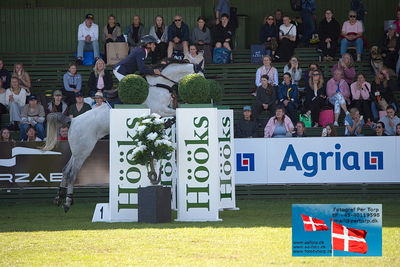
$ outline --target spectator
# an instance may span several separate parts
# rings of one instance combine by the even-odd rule
[[[154,52],[156,45],[157,40],[153,36],[147,35],[142,38],[141,42],[141,46],[134,49],[127,57],[115,65],[113,72],[114,74],[119,81],[123,79],[126,75],[131,74],[138,72],[143,75],[158,75],[161,73],[159,69],[154,69],[145,65],[144,63],[145,59],[150,52]]]
[[[278,72],[276,68],[272,66],[272,58],[269,56],[264,56],[263,59],[263,66],[259,67],[256,72],[256,76],[255,83],[257,87],[261,86],[261,78],[264,74],[268,76],[268,81],[271,85],[276,86],[278,86],[279,82],[278,77]]]
[[[361,21],[362,22],[364,21],[364,17],[367,13],[362,2],[362,0],[351,0],[351,2],[350,9],[355,11],[357,16],[357,19]]]
[[[322,50],[323,60],[327,60],[330,61],[334,60],[336,53],[338,45],[338,41],[340,34],[340,26],[337,20],[333,16],[333,11],[328,8],[325,12],[325,18],[320,21],[319,26],[319,32],[318,30],[320,40],[319,44],[319,48]]]
[[[212,61],[210,43],[211,45],[211,33],[209,29],[208,29],[206,25],[206,21],[205,17],[201,16],[197,18],[197,27],[194,28],[191,35],[191,41],[201,52],[202,50],[204,55],[205,61],[205,63],[211,63]]]
[[[274,58],[277,49],[278,47],[278,43],[279,31],[277,26],[275,25],[274,18],[272,15],[270,15],[264,18],[264,24],[261,26],[259,35],[259,39],[260,43],[265,45],[265,49],[271,51],[272,58],[273,56]]]
[[[238,138],[248,138],[257,137],[257,126],[255,121],[251,118],[252,112],[251,107],[249,106],[244,106],[243,109],[243,118],[242,118],[236,123],[235,124],[235,137]]]
[[[188,60],[189,63],[197,64],[201,64],[203,70],[204,68],[204,61],[203,52],[200,52],[199,54],[197,47],[194,45],[190,45],[189,49],[189,53],[185,55],[184,59]]]
[[[183,17],[179,15],[175,15],[173,23],[168,27],[168,43],[169,41],[167,53],[168,58],[171,58],[175,48],[180,50],[183,49],[183,54],[187,54],[189,49],[188,47],[189,43],[189,29],[188,25],[183,22]]]
[[[44,123],[45,119],[45,114],[44,107],[40,104],[38,104],[37,99],[35,95],[30,95],[28,98],[29,102],[24,107],[21,113],[20,134],[20,140],[27,140],[27,131],[30,125],[37,131],[38,136],[41,140],[40,141],[44,139],[45,135]]]
[[[391,70],[396,70],[396,65],[399,55],[400,41],[399,36],[396,32],[396,27],[393,23],[392,25],[390,25],[388,30],[384,35],[382,40],[381,47],[382,56],[384,59],[384,65],[387,67],[393,69]]]
[[[104,60],[100,59],[96,61],[96,62],[92,72],[90,74],[88,82],[89,91],[89,95],[93,97],[94,96],[96,92],[101,92],[104,94],[108,91],[112,89],[113,82],[112,77],[108,70],[106,70],[106,66]]]
[[[314,18],[314,12],[316,8],[316,1],[314,0],[302,0],[302,5],[301,16],[304,28],[304,32],[302,37],[302,41],[304,45],[308,46],[310,41],[311,37],[315,30]]]
[[[14,142],[14,141],[11,137],[9,129],[5,128],[4,128],[0,130],[0,142]]]
[[[126,31],[127,33],[128,39],[128,43],[130,47],[130,50],[132,50],[136,47],[139,47],[141,38],[144,36],[144,26],[141,22],[141,20],[140,16],[135,15],[132,19],[132,24],[128,26]]]
[[[220,20],[221,19],[223,14],[228,14],[226,15],[230,16],[230,1],[228,0],[218,0],[218,2],[215,8],[215,12],[216,22],[218,25]]]
[[[354,62],[350,54],[346,53],[342,55],[343,56],[339,59],[338,63],[333,66],[331,70],[332,74],[337,70],[341,70],[343,74],[343,78],[348,84],[349,85],[353,82],[356,76],[356,70],[355,72]]]
[[[11,81],[11,86],[10,88],[6,90],[6,106],[8,106],[10,117],[10,121],[9,130],[18,130],[19,128],[18,124],[21,120],[21,112],[26,102],[26,98],[28,94],[26,90],[25,89],[20,87],[19,80],[18,78],[12,76]]]
[[[3,87],[5,88],[9,88],[10,86],[11,75],[9,71],[4,67],[4,63],[3,60],[0,59],[0,79],[1,79],[3,83]]]
[[[391,105],[397,110],[397,107],[395,99],[392,93],[397,90],[397,86],[396,81],[391,78],[387,69],[383,68],[377,75],[376,73],[375,79],[372,83],[371,88],[372,101],[371,110],[375,121],[378,120],[378,110],[385,111],[388,106]]]
[[[29,75],[28,72],[25,71],[22,63],[16,63],[14,66],[14,68],[12,76],[18,78],[20,83],[20,86],[26,90],[28,94],[29,93],[30,93],[31,84],[31,80]]]
[[[347,108],[346,103],[350,104],[350,91],[349,86],[343,78],[343,72],[338,68],[334,73],[333,77],[328,81],[327,86],[326,93],[329,101],[334,107],[334,114],[335,118],[334,125],[338,127],[338,120],[340,113],[341,107],[348,116],[348,112]]]
[[[67,114],[72,118],[76,117],[82,114],[91,109],[90,105],[84,102],[84,100],[82,92],[76,92],[75,95],[76,103],[73,104],[68,107],[68,111]]]
[[[233,42],[232,37],[233,39],[234,30],[231,26],[229,22],[229,15],[225,14],[221,14],[221,22],[213,28],[212,33],[212,37],[214,44],[215,47],[218,48],[223,47],[231,51],[233,46]]]
[[[304,104],[306,112],[306,114],[311,114],[311,118],[313,127],[318,127],[319,115],[321,110],[325,104],[327,98],[326,96],[323,76],[319,70],[314,70],[311,74],[305,90],[305,100]]]
[[[3,82],[0,78],[0,116],[7,113],[7,109],[6,94],[6,90],[7,89],[3,88]]]
[[[292,83],[292,78],[290,73],[285,73],[283,77],[283,82],[279,85],[278,96],[279,103],[284,106],[285,109],[292,122],[297,122],[297,118],[298,96],[298,90],[297,85]]]
[[[61,126],[59,131],[59,135],[57,139],[58,140],[64,141],[68,140],[68,135],[69,127],[68,125],[64,125],[62,126]]]
[[[307,137],[306,133],[305,135],[305,130],[306,130],[304,122],[300,121],[299,120],[296,124],[295,131],[292,135],[292,137]]]
[[[307,85],[309,81],[309,79],[312,75],[312,74],[315,70],[320,71],[323,78],[323,73],[320,67],[317,63],[310,63],[308,67],[308,70],[304,72],[304,82],[307,87]]]
[[[400,34],[400,10],[399,8],[396,12],[396,19],[393,24],[396,25],[396,33],[399,34]]]
[[[31,125],[29,125],[26,130],[25,134],[23,134],[27,137],[25,139],[21,139],[21,141],[34,142],[42,141],[44,140],[37,136],[36,128]]]
[[[284,16],[283,19],[283,23],[279,28],[279,44],[278,48],[277,55],[276,54],[277,59],[283,62],[288,61],[293,56],[295,45],[297,32],[295,24],[291,24],[290,17],[288,16]]]
[[[279,28],[283,23],[282,11],[280,9],[276,9],[274,13],[274,18],[276,26]]]
[[[387,115],[381,118],[380,121],[380,122],[384,123],[385,127],[384,128],[385,134],[389,136],[394,136],[396,133],[396,127],[400,122],[400,118],[397,116],[393,107],[389,105],[386,109],[386,111]]]
[[[81,75],[77,72],[77,66],[75,63],[71,63],[68,70],[63,76],[63,83],[64,87],[62,91],[64,96],[65,96],[65,102],[69,105],[73,104],[75,101],[74,97],[76,93],[81,91],[82,85],[82,79]]]
[[[375,132],[374,136],[387,136],[387,134],[385,132],[385,124],[382,122],[378,122],[375,127]]]
[[[399,136],[400,136],[400,124],[399,122],[396,126],[396,134],[394,135]]]
[[[298,59],[296,57],[292,57],[288,63],[288,64],[285,65],[284,69],[284,73],[290,73],[292,78],[292,83],[298,85],[298,82],[301,80],[302,76],[302,70],[299,65]]]
[[[168,28],[165,24],[164,18],[158,14],[155,18],[154,23],[155,24],[151,26],[149,33],[149,35],[155,38],[157,42],[156,41],[156,46],[155,50],[152,54],[152,64],[155,64],[161,60],[167,57],[168,37]]]
[[[104,58],[107,59],[107,43],[114,42],[116,42],[118,37],[120,37],[122,34],[121,28],[119,23],[116,22],[116,19],[114,15],[109,15],[108,17],[108,21],[107,25],[105,25],[103,29],[103,33],[104,51],[105,51]]]
[[[96,61],[99,57],[99,29],[97,24],[93,23],[94,17],[92,14],[87,14],[83,23],[79,25],[78,30],[78,39],[77,56],[76,60],[77,64],[82,64],[83,54],[85,47],[92,50]]]
[[[271,137],[276,138],[291,136],[291,132],[293,131],[294,127],[292,122],[289,117],[285,115],[285,108],[283,107],[277,107],[275,112],[275,116],[271,117],[268,122],[264,130],[264,137],[269,138]]]
[[[261,86],[258,87],[256,93],[256,101],[253,108],[254,112],[254,118],[257,124],[259,125],[260,123],[259,116],[262,111],[270,111],[271,114],[275,114],[276,104],[277,102],[276,93],[275,89],[273,85],[269,83],[269,76],[265,74],[261,76]]]
[[[357,20],[356,16],[357,16],[355,11],[350,11],[349,14],[349,20],[344,22],[342,28],[342,38],[340,47],[340,51],[341,55],[346,54],[347,50],[350,45],[356,45],[357,61],[361,61],[361,55],[363,51],[364,42],[363,41],[363,35],[364,29],[363,24],[362,22]]]
[[[68,106],[62,99],[63,97],[62,92],[59,90],[55,90],[53,93],[53,100],[48,104],[47,109],[47,113],[52,113],[59,112],[65,114],[67,114],[66,113]]]
[[[344,124],[345,126],[345,136],[359,136],[363,135],[362,132],[362,128],[364,125],[364,121],[357,108],[351,108],[350,110],[350,114],[346,115]]]
[[[371,97],[370,92],[371,94],[371,85],[368,81],[367,83],[363,74],[359,74],[357,77],[357,81],[351,84],[350,89],[351,87],[352,102],[353,106],[359,110],[361,115],[363,115],[368,125],[370,125],[373,119],[373,117],[371,111],[371,100],[370,102]]]
[[[336,137],[337,135],[336,127],[331,123],[329,124],[327,124],[325,128],[323,128],[321,137]]]

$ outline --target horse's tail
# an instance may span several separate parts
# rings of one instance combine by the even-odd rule
[[[47,115],[47,133],[45,145],[41,149],[47,151],[54,149],[57,143],[58,132],[61,125],[69,122],[71,119],[61,113],[51,113]]]

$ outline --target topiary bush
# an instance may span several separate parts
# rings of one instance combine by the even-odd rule
[[[214,104],[220,104],[222,98],[223,90],[221,86],[217,81],[209,79],[206,80],[209,82],[210,94],[210,99],[212,99]]]
[[[146,80],[142,77],[138,75],[134,74],[129,74],[122,79],[119,83],[118,88],[118,94],[121,101],[125,104],[142,104],[146,99],[148,95],[149,91],[149,86]]]
[[[192,104],[203,104],[210,103],[210,88],[209,83],[204,77],[199,74],[190,74],[181,79],[178,86],[179,95],[185,103]]]

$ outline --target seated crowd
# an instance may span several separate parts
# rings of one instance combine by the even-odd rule
[[[317,28],[312,18],[315,7],[315,0],[305,0],[302,7],[301,18],[292,19],[278,8],[273,15],[266,16],[260,29],[259,40],[270,53],[263,57],[263,65],[257,69],[255,77],[255,103],[251,106],[245,106],[243,110],[243,118],[236,124],[235,137],[257,137],[258,128],[264,128],[264,137],[282,137],[287,136],[306,137],[306,127],[324,127],[322,136],[335,136],[341,113],[344,114],[345,135],[354,136],[363,135],[363,127],[367,125],[376,129],[376,135],[399,135],[399,118],[395,115],[399,107],[393,94],[398,88],[396,75],[400,68],[399,52],[400,12],[395,23],[388,28],[379,47],[385,64],[375,69],[375,80],[367,81],[366,75],[357,71],[354,61],[361,61],[365,44],[363,23],[357,11],[350,11],[341,28],[331,9],[326,10]],[[63,77],[63,90],[54,90],[52,100],[49,104],[43,94],[33,94],[30,76],[24,69],[23,64],[16,63],[12,74],[4,68],[4,62],[0,59],[0,114],[9,113],[10,123],[8,129],[2,129],[1,140],[9,140],[10,130],[19,130],[21,140],[45,140],[45,118],[48,113],[59,112],[71,117],[76,117],[91,109],[108,103],[104,100],[113,92],[113,76],[106,68],[106,61],[100,58],[99,35],[99,27],[94,22],[94,15],[88,14],[78,28],[78,42],[76,63],[72,63]],[[199,15],[196,26],[191,31],[181,15],[175,15],[169,26],[162,16],[156,16],[148,34],[139,15],[132,16],[132,22],[124,31],[114,15],[110,15],[101,35],[106,49],[107,43],[120,42],[127,42],[131,51],[143,45],[141,41],[144,36],[152,36],[157,42],[154,49],[146,50],[145,57],[150,54],[152,64],[157,64],[167,57],[187,60],[191,63],[201,64],[210,63],[227,63],[231,61],[236,25],[230,19],[229,1],[219,0],[215,11],[216,21],[208,23],[205,17]],[[317,63],[311,63],[307,69],[302,70],[300,59],[294,56],[294,50],[298,45],[309,46],[313,33],[318,33],[319,39],[318,49],[324,61],[334,61],[339,48],[340,57],[329,73],[324,73]],[[85,48],[93,50],[95,64],[87,82],[83,80],[77,68],[82,61]],[[281,74],[273,65],[276,61],[287,62]],[[85,99],[83,93],[83,84],[87,85],[89,97]],[[356,52],[354,57],[347,51],[350,46],[355,46]],[[261,115],[265,110],[271,117],[264,122]],[[66,126],[60,134],[60,138],[66,138]]]

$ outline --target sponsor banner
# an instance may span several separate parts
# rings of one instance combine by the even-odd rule
[[[292,256],[341,256],[382,256],[382,204],[292,204]]]
[[[357,183],[371,182],[375,183],[384,182],[400,182],[400,177],[397,171],[396,153],[400,152],[395,150],[396,137],[353,137],[323,138],[318,137],[314,138],[293,138],[269,139],[267,143],[267,179],[269,184],[278,183]]]
[[[218,117],[216,108],[202,108],[195,107],[191,108],[178,108],[176,117],[177,121],[178,159],[178,172],[177,197],[178,203],[177,221],[219,221],[219,216],[220,193],[219,186],[219,168],[218,164],[219,160],[218,151]]]
[[[171,201],[171,209],[175,210],[177,209],[176,202],[176,184],[177,176],[176,155],[176,151],[174,151],[169,157],[167,160],[162,160],[162,168],[161,181],[161,185],[166,186],[170,186],[171,188],[171,192],[172,196]],[[173,144],[176,148],[176,124],[175,124],[170,127],[171,128],[165,129],[165,134],[169,137],[170,137]]]
[[[62,169],[68,161],[71,155],[69,147],[68,141],[59,141],[54,150],[45,152],[38,149],[44,144],[41,142],[0,142],[0,188],[17,188],[40,187],[58,187],[62,178]],[[108,157],[109,144],[107,140],[102,140],[97,143],[91,155],[85,162],[77,176],[75,186],[107,186],[108,182],[108,174],[109,170]]]
[[[233,110],[223,109],[218,109],[218,132],[219,154],[219,162],[220,194],[220,208],[225,209],[236,209],[235,182],[234,140],[233,135],[234,131],[233,126]]]
[[[266,148],[267,138],[255,138],[237,139],[239,138],[234,139],[236,168],[235,176],[236,184],[267,184],[267,152]]]
[[[147,171],[145,166],[132,164],[131,155],[136,145],[133,140],[137,127],[137,117],[145,116],[150,114],[150,109],[112,109],[110,115],[110,173],[109,177],[110,181],[109,208],[110,215],[109,216],[111,222],[134,222],[138,220],[138,188],[151,185],[150,181],[147,176]]]

